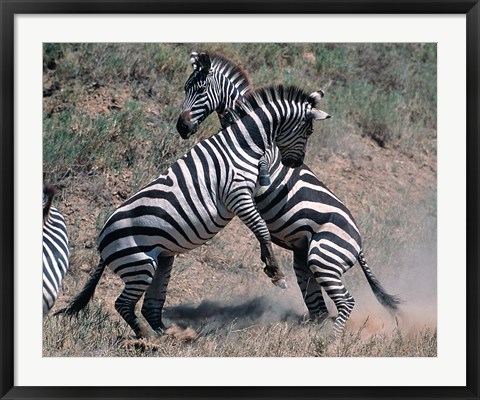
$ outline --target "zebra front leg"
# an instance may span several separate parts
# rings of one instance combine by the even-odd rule
[[[316,281],[314,275],[308,267],[307,249],[304,250],[294,250],[293,265],[299,287],[301,291],[303,299],[308,310],[309,314],[308,320],[321,323],[327,318],[329,313],[324,300],[321,287]]]
[[[259,182],[260,186],[269,186],[271,183],[269,169],[269,164],[267,160],[266,155],[264,155],[260,160],[258,164],[259,174]]]
[[[255,235],[260,244],[261,250],[261,259],[266,264],[264,271],[274,284],[275,285],[285,289],[287,287],[284,274],[279,267],[272,248],[271,238],[266,223],[260,215],[255,204],[251,193],[243,191],[244,192],[235,192],[235,196],[232,201],[232,205],[229,208],[234,214],[238,216],[241,220]]]
[[[157,260],[157,268],[151,284],[146,291],[144,300],[141,312],[142,314],[155,332],[163,333],[166,328],[162,322],[161,316],[166,297],[167,287],[170,279],[174,258],[173,256],[169,257],[159,257]]]
[[[264,269],[265,274],[271,279],[273,284],[283,289],[287,288],[285,277],[283,273],[278,266],[278,264],[274,255],[271,243],[267,243],[260,241],[261,253],[261,259],[266,265]]]

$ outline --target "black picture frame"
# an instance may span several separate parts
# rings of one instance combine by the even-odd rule
[[[480,7],[479,0],[423,0],[419,1],[407,0],[317,0],[237,1],[219,1],[215,0],[199,1],[163,0],[117,1],[8,1],[0,0],[1,39],[0,86],[1,100],[0,119],[1,123],[0,146],[1,152],[0,203],[1,213],[0,252],[1,256],[0,277],[1,292],[0,299],[0,333],[1,359],[0,394],[2,399],[43,398],[96,399],[206,398],[264,399],[299,398],[376,398],[389,398],[478,399],[479,322],[478,227],[478,177],[480,93],[479,88],[479,35]],[[83,387],[14,387],[14,208],[14,17],[18,14],[153,14],[190,13],[194,14],[241,13],[270,14],[273,6],[276,14],[316,13],[381,14],[465,14],[467,23],[467,150],[467,366],[466,387],[223,387]],[[450,134],[462,135],[462,131]]]

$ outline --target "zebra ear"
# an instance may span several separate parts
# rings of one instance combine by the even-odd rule
[[[200,53],[198,56],[198,63],[201,69],[211,70],[210,69],[211,65],[211,61],[209,55],[205,53]]]
[[[310,104],[312,104],[313,107],[317,106],[322,98],[323,98],[324,94],[323,90],[320,89],[320,90],[314,92],[309,95],[309,99],[308,100]]]
[[[190,64],[191,64],[193,69],[196,70],[199,68],[199,64],[198,53],[196,52],[192,52],[190,56]]]
[[[322,120],[326,119],[331,118],[331,115],[328,114],[321,110],[314,108],[312,108],[309,113],[308,116],[313,119],[316,120]]]

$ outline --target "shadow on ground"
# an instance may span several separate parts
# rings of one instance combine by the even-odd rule
[[[198,304],[190,304],[167,307],[163,310],[164,321],[167,326],[174,324],[184,329],[191,328],[205,335],[216,332],[223,328],[233,327],[236,329],[240,329],[255,325],[262,325],[277,322],[283,322],[300,323],[304,317],[298,311],[285,305],[276,303],[264,296],[260,296],[251,299],[228,302],[216,301],[203,301]]]

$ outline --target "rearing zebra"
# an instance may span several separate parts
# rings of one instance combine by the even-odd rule
[[[322,287],[335,303],[338,313],[334,328],[337,335],[341,333],[354,305],[354,300],[341,281],[341,276],[358,260],[379,302],[391,310],[396,310],[399,299],[386,293],[368,267],[364,259],[360,233],[352,216],[346,206],[330,191],[317,178],[305,164],[294,170],[282,166],[278,150],[274,148],[270,155],[270,171],[260,171],[260,177],[270,174],[272,182],[268,187],[259,187],[255,195],[255,202],[270,231],[273,242],[282,247],[293,251],[293,264],[299,286],[309,313],[310,319],[321,321],[329,315],[322,293]],[[185,85],[185,99],[177,124],[177,129],[183,138],[187,138],[196,131],[200,123],[214,111],[218,113],[221,124],[225,128],[235,120],[235,103],[249,93],[250,80],[242,68],[222,56],[193,52],[190,57],[193,70]]]
[[[62,281],[69,266],[69,254],[67,230],[64,218],[56,208],[52,206],[52,202],[57,190],[52,184],[44,184],[43,191],[43,296],[43,315],[46,315],[53,306],[58,296]]]
[[[312,131],[312,121],[329,118],[328,114],[316,108],[320,95],[316,92],[309,95],[296,88],[274,87],[255,92],[246,97],[239,110],[239,118],[236,123],[194,146],[188,153],[172,165],[165,175],[160,176],[127,200],[109,217],[100,234],[98,247],[101,257],[99,264],[82,291],[63,312],[70,314],[78,313],[89,301],[107,264],[125,283],[125,288],[115,303],[115,308],[135,332],[138,337],[146,337],[165,328],[161,320],[161,314],[174,256],[186,252],[203,244],[225,227],[234,216],[238,216],[255,235],[260,243],[262,260],[267,266],[263,269],[277,286],[286,287],[283,274],[279,269],[272,249],[270,235],[265,222],[258,213],[253,198],[258,177],[258,163],[274,142],[278,147],[283,163],[292,167],[302,164],[307,140]],[[135,305],[145,292],[145,299],[141,310],[150,327],[141,322],[134,313]]]

